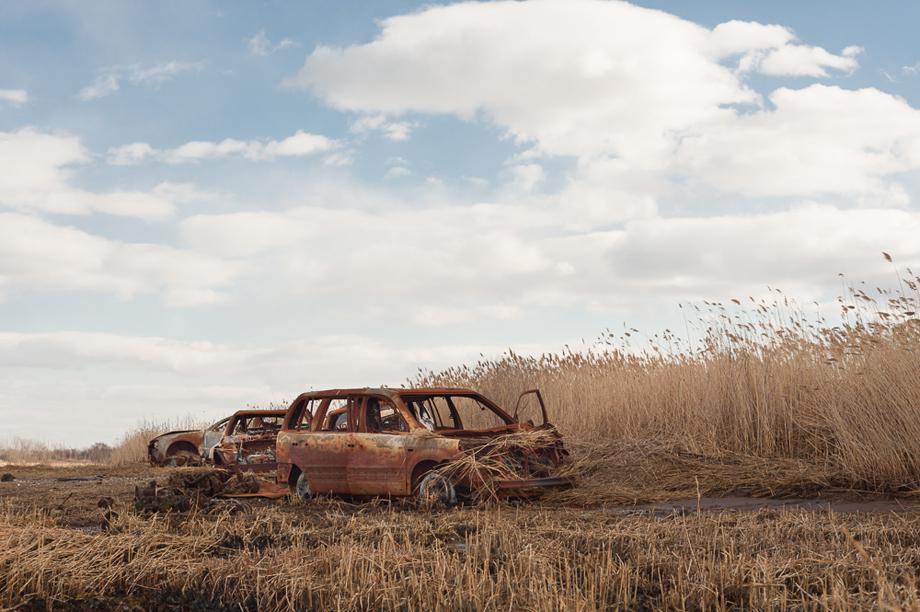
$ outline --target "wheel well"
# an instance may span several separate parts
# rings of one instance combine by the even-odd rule
[[[288,484],[292,486],[296,485],[297,481],[299,477],[302,472],[298,466],[292,465],[288,479]]]
[[[179,441],[174,443],[167,448],[166,456],[170,457],[176,454],[181,451],[187,451],[196,454],[198,453],[198,449],[192,444],[188,442],[183,441]]]
[[[438,462],[431,460],[422,460],[413,469],[410,485],[410,490],[413,494],[419,482],[426,473],[434,469],[440,465]]]

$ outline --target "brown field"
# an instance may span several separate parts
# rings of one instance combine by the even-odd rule
[[[852,290],[841,299],[842,322],[834,325],[810,315],[779,294],[774,302],[708,304],[679,332],[667,331],[637,343],[638,334],[607,336],[594,348],[534,358],[515,355],[440,372],[422,372],[410,383],[469,385],[511,407],[519,390],[540,386],[573,454],[567,470],[579,477],[580,487],[535,502],[488,504],[424,513],[405,501],[355,500],[209,502],[180,514],[141,515],[132,509],[133,487],[176,470],[155,470],[135,463],[147,431],[127,436],[107,465],[45,468],[5,466],[18,479],[0,484],[0,606],[22,609],[415,609],[687,609],[920,608],[920,334],[917,278],[899,276],[899,292]],[[111,510],[96,506],[101,496],[114,499]],[[98,475],[94,480],[57,480]]]

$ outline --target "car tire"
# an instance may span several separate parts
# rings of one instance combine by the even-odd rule
[[[430,509],[450,507],[456,505],[457,501],[457,497],[455,488],[453,484],[448,478],[437,472],[431,471],[424,475],[417,486],[416,493],[416,499],[422,507]]]
[[[297,479],[294,489],[294,493],[300,500],[305,501],[312,499],[314,496],[305,473],[301,472]]]

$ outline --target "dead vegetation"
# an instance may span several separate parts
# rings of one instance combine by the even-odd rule
[[[123,605],[149,609],[518,609],[539,610],[621,608],[662,609],[907,607],[917,605],[920,519],[915,515],[842,515],[787,511],[649,516],[530,507],[417,513],[382,504],[351,505],[340,501],[321,500],[305,505],[277,506],[243,514],[194,514],[181,522],[168,515],[140,518],[126,513],[115,518],[108,532],[86,533],[63,528],[46,516],[0,508],[0,605],[26,604],[34,609]]]
[[[666,481],[659,472],[688,467],[679,486],[687,487],[695,474],[726,489],[754,487],[765,493],[800,482],[804,488],[824,486],[876,492],[902,492],[920,489],[920,321],[920,279],[912,275],[900,278],[902,291],[852,289],[840,300],[841,322],[835,326],[775,291],[773,302],[749,299],[747,308],[740,299],[685,308],[697,312],[697,319],[680,334],[669,330],[645,339],[635,330],[606,335],[589,350],[529,357],[508,352],[502,358],[420,375],[409,384],[470,386],[511,407],[521,389],[540,387],[555,422],[583,468],[593,471],[599,484],[605,477],[595,466],[649,471],[653,481]]]

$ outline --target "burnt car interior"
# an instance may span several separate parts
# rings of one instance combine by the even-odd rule
[[[253,415],[247,416],[239,417],[234,425],[233,430],[229,432],[229,435],[258,435],[274,433],[280,430],[284,416],[271,416]]]
[[[362,431],[369,433],[407,433],[409,429],[408,425],[394,405],[388,400],[375,397],[369,397],[366,402],[364,414],[364,421]]]

